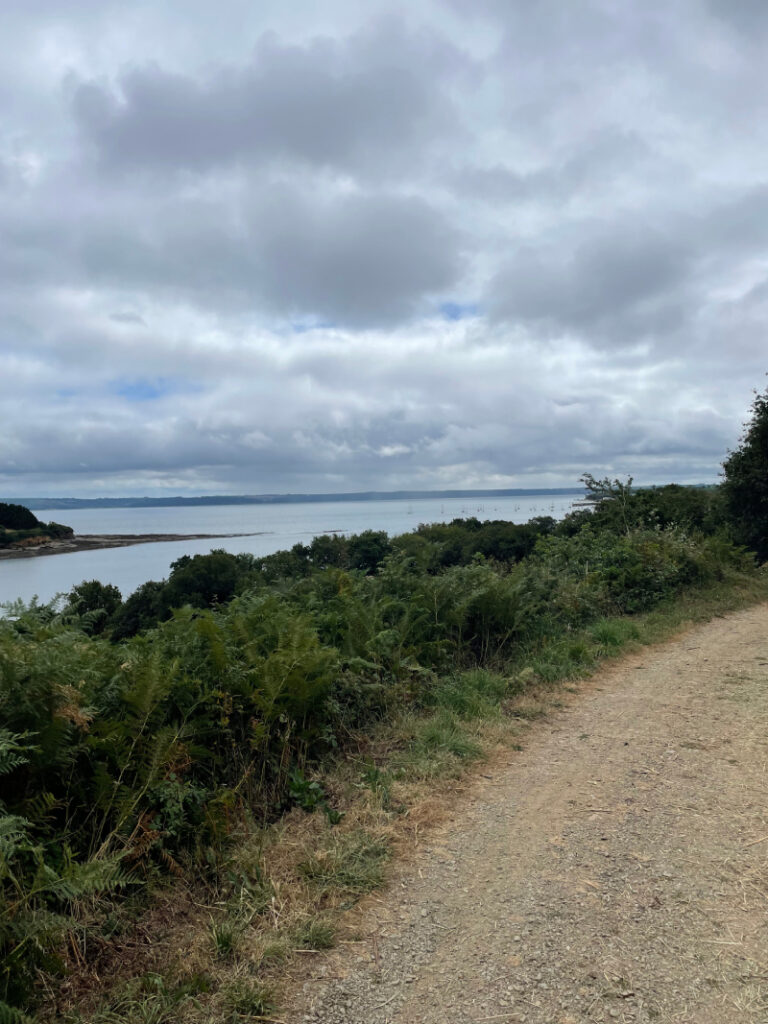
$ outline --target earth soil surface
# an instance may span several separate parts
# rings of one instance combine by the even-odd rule
[[[644,649],[599,672],[527,736],[524,750],[481,767],[482,776],[455,800],[452,813],[396,871],[389,889],[354,911],[356,936],[329,954],[317,955],[296,979],[295,1004],[275,1015],[285,1021],[312,1024],[581,1024],[587,1022],[717,1024],[768,1023],[768,816],[766,786],[768,754],[768,606],[761,605],[692,629],[658,647]]]

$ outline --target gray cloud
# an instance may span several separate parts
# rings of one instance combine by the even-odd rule
[[[231,207],[217,199],[137,196],[131,204],[121,194],[106,193],[115,203],[108,211],[89,196],[79,205],[53,207],[42,196],[37,209],[24,205],[0,211],[0,225],[7,243],[0,253],[0,267],[7,282],[23,289],[44,284],[79,288],[95,286],[120,289],[130,295],[150,293],[216,310],[250,310],[255,316],[308,317],[354,325],[392,322],[411,317],[432,294],[452,289],[462,272],[462,232],[432,203],[419,196],[382,191],[325,190],[313,195],[306,180],[295,183],[264,183],[250,192],[247,183]]]
[[[79,84],[71,101],[76,121],[101,165],[123,172],[144,168],[203,171],[241,161],[260,163],[296,160],[319,166],[385,169],[413,159],[422,137],[455,130],[458,121],[446,88],[446,67],[457,71],[464,62],[457,49],[432,45],[422,46],[392,29],[351,38],[347,43],[322,37],[305,46],[285,44],[272,34],[258,41],[252,60],[247,66],[220,68],[201,77],[169,72],[156,65],[125,71],[113,86],[93,81]]]
[[[684,315],[681,286],[687,278],[693,257],[690,247],[672,234],[644,229],[635,225],[618,225],[612,229],[598,228],[593,238],[589,238],[570,252],[521,250],[500,270],[491,287],[491,306],[499,315],[543,327],[555,333],[574,331],[585,333],[592,338],[607,337],[611,344],[630,344],[650,333],[668,333],[679,325]]]
[[[756,31],[763,32],[768,28],[768,10],[762,0],[706,0],[706,6],[716,17],[740,32],[750,36]]]
[[[580,140],[574,149],[550,158],[544,166],[528,171],[520,171],[502,164],[466,166],[455,172],[452,182],[460,192],[473,194],[481,201],[493,204],[551,203],[558,205],[598,188],[607,192],[617,183],[633,179],[640,170],[653,172],[652,154],[648,146],[638,135],[613,128],[598,131]]]
[[[759,44],[766,20],[762,3],[698,0],[623,6],[588,0],[579,5],[422,0],[393,15],[388,4],[337,0],[317,6],[225,0],[220,4],[79,3],[64,15],[51,0],[9,7],[10,45],[0,73],[0,491],[298,490],[573,483],[582,471],[632,473],[642,481],[713,479],[763,376],[768,315],[768,186],[762,168],[768,132]]]
[[[242,217],[233,222],[217,205],[190,201],[165,211],[165,217],[134,232],[129,225],[90,224],[78,241],[79,277],[117,287],[148,289],[214,308],[218,305],[289,317],[309,316],[350,325],[368,325],[410,318],[426,294],[451,288],[460,272],[460,237],[433,206],[419,197],[363,193],[310,198],[302,190],[279,185],[265,190],[242,210]]]
[[[459,274],[459,239],[456,233],[428,203],[414,197],[382,196],[378,197],[348,196],[315,210],[289,193],[283,193],[262,206],[254,221],[254,232],[261,240],[257,274],[265,304],[300,314],[307,311],[335,321],[361,323],[407,318],[424,293],[443,291],[455,285]]]
[[[140,315],[134,312],[128,311],[117,311],[110,314],[110,319],[116,323],[123,324],[137,324],[142,326],[146,326],[146,323]]]

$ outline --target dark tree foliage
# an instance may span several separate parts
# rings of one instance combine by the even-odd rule
[[[230,601],[235,594],[240,573],[237,556],[220,549],[216,549],[205,555],[185,556],[172,563],[170,576],[163,595],[165,604],[170,608],[188,605],[197,608],[211,607]]]
[[[164,582],[148,581],[139,587],[114,613],[109,623],[112,641],[117,642],[132,637],[144,630],[153,628],[161,621],[168,617],[169,611],[163,599],[163,595],[166,584]]]
[[[51,539],[58,539],[72,536],[73,532],[72,528],[53,522],[45,524],[39,521],[29,509],[22,505],[0,502],[0,547],[9,547],[27,539],[41,535]]]
[[[346,568],[349,563],[348,543],[345,537],[337,534],[324,534],[314,538],[309,546],[310,560],[313,568],[326,568],[330,567],[341,568]]]
[[[106,585],[96,580],[85,581],[74,587],[68,596],[68,611],[84,619],[81,628],[90,635],[96,635],[102,633],[106,627],[110,618],[116,613],[122,602],[121,590],[112,585]]]
[[[0,503],[0,526],[10,530],[22,530],[35,529],[42,526],[32,512],[24,506],[16,504]]]
[[[73,536],[74,532],[73,528],[71,527],[54,522],[50,522],[44,525],[44,532],[49,536],[57,539],[69,537]]]
[[[283,550],[256,560],[256,565],[260,579],[267,584],[283,579],[297,579],[305,577],[311,570],[310,555],[310,548],[306,545],[298,543],[289,550]]]
[[[367,530],[350,538],[347,545],[350,566],[364,571],[368,573],[375,571],[392,549],[388,536],[385,531]]]
[[[756,395],[752,405],[752,418],[745,428],[738,447],[729,454],[723,465],[725,479],[722,486],[726,510],[735,540],[755,551],[760,562],[768,561],[768,392]]]
[[[517,524],[502,520],[480,522],[475,516],[467,519],[455,519],[448,524],[420,525],[417,535],[438,545],[437,566],[444,567],[469,564],[477,554],[501,563],[516,563],[531,553],[539,539],[552,533],[557,523],[550,517],[538,517],[524,524]],[[396,542],[399,548],[404,538],[397,538]]]
[[[708,534],[714,534],[723,527],[725,522],[722,496],[718,487],[694,487],[673,484],[639,490],[633,494],[631,508],[634,526],[654,526],[665,528],[676,526]]]
[[[109,622],[113,641],[120,641],[152,628],[169,618],[173,610],[187,606],[197,609],[213,608],[230,602],[246,583],[251,588],[261,585],[260,561],[247,554],[232,554],[218,548],[205,555],[183,556],[172,563],[168,581],[148,581],[114,611]],[[288,558],[289,568],[293,566],[293,560]],[[280,552],[281,557],[290,553]]]

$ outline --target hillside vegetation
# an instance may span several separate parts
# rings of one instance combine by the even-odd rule
[[[142,908],[148,892],[159,884],[212,888],[221,906],[238,907],[234,919],[212,924],[212,941],[219,957],[234,956],[237,936],[275,906],[259,856],[244,866],[235,848],[293,807],[323,812],[332,847],[358,865],[345,891],[354,898],[377,880],[387,848],[348,827],[316,772],[366,748],[383,722],[401,722],[394,763],[363,760],[355,784],[374,793],[388,816],[402,813],[390,795],[400,774],[422,770],[431,756],[445,766],[479,754],[463,723],[500,708],[526,688],[579,674],[637,633],[631,619],[686,591],[741,588],[753,598],[764,590],[754,557],[730,540],[728,515],[719,490],[672,487],[633,492],[628,484],[586,478],[589,505],[558,523],[546,517],[521,525],[472,519],[422,527],[396,539],[371,531],[349,538],[325,537],[264,558],[216,552],[177,561],[167,581],[147,584],[126,600],[94,580],[77,587],[63,606],[16,606],[0,628],[0,1020],[24,1020],[47,987],[46,1014],[52,1013],[57,974],[108,959],[110,943],[126,926],[123,907]],[[194,1020],[245,1020],[234,986],[219,994],[211,981],[185,979],[159,996],[145,978],[142,998],[161,1007],[153,1021],[177,1020],[181,1011],[163,1015],[179,996]],[[332,886],[327,852],[302,868],[305,885]],[[251,1016],[269,1006],[257,981],[248,980],[243,998]],[[311,948],[330,940],[326,924],[309,921],[320,931],[290,939]],[[144,1019],[118,1001],[101,1021]],[[211,999],[231,1015],[205,1017]],[[360,864],[374,872],[360,881]]]
[[[39,521],[30,510],[21,505],[0,502],[0,549],[28,546],[73,535],[73,530],[69,527],[53,522],[46,524]]]

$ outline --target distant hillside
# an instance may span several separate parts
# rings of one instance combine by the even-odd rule
[[[7,499],[31,509],[131,508],[242,505],[353,501],[358,502],[390,500],[445,499],[477,497],[483,498],[537,496],[558,496],[583,494],[581,487],[565,488],[452,490],[430,491],[408,490],[389,492],[368,491],[364,492],[313,494],[214,495],[158,497],[86,498],[11,498]]]

